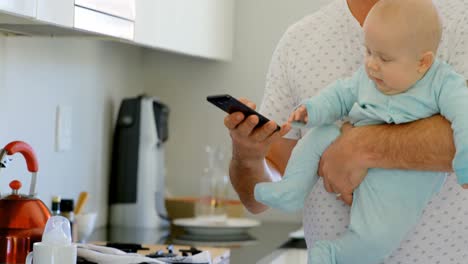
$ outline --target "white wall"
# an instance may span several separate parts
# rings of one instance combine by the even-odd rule
[[[6,39],[4,37],[0,37],[0,89],[4,90],[4,85],[5,81],[4,77],[5,59],[5,43]]]
[[[159,97],[171,107],[170,126],[170,140],[167,145],[168,184],[170,191],[176,195],[197,195],[198,180],[206,163],[204,144],[217,144],[229,147],[229,138],[222,124],[223,113],[206,102],[205,97],[210,94],[229,93],[235,96],[244,96],[260,103],[263,91],[264,79],[273,49],[287,26],[330,0],[299,0],[295,1],[263,0],[236,0],[236,30],[233,62],[229,63],[215,62],[167,53],[147,50],[142,54],[141,49],[123,44],[86,39],[9,37],[0,37],[0,103],[2,107],[0,127],[0,146],[17,139],[26,140],[36,150],[40,165],[37,192],[48,206],[52,195],[76,198],[80,191],[86,190],[91,193],[89,209],[106,213],[108,173],[112,127],[120,99],[138,94],[144,89],[149,93]],[[55,122],[56,108],[59,104],[73,107],[73,145],[71,151],[55,152]],[[9,192],[7,183],[16,178],[22,180],[26,189],[29,185],[29,176],[22,158],[16,157],[14,163],[0,175],[0,189],[2,193]],[[263,214],[263,218],[299,221],[300,215],[287,217],[283,214]],[[99,224],[105,224],[106,215],[100,215]]]
[[[151,94],[157,96],[170,105],[171,109],[170,124],[170,137],[167,147],[167,164],[168,168],[167,181],[169,188],[174,195],[197,195],[198,181],[207,163],[204,148],[204,144],[224,145],[230,148],[230,140],[223,123],[224,114],[213,106],[206,102],[205,97],[212,94],[228,93],[237,97],[241,96],[249,98],[256,102],[261,103],[266,73],[272,53],[280,37],[289,25],[306,15],[316,10],[322,5],[331,1],[327,0],[314,1],[310,0],[284,1],[268,0],[237,0],[236,5],[236,29],[233,62],[229,63],[214,62],[155,51],[146,51],[144,62],[146,74],[145,88]],[[300,214],[288,217],[284,214],[273,212],[258,217],[266,219],[280,219],[296,221],[300,221]]]
[[[126,96],[131,96],[141,93],[143,89],[141,70],[142,64],[141,49],[123,44],[86,39],[9,37],[0,37],[0,105],[2,106],[0,128],[0,145],[3,146],[10,141],[19,139],[30,143],[35,150],[39,160],[38,194],[49,207],[52,195],[60,195],[65,198],[77,198],[80,191],[87,191],[91,194],[88,209],[102,212],[98,224],[103,225],[106,219],[109,157],[114,119],[121,99]],[[72,149],[65,152],[55,152],[55,125],[56,109],[59,104],[72,107],[73,114],[72,123]],[[22,156],[15,157],[14,161],[8,169],[4,170],[0,178],[0,189],[2,193],[9,192],[8,183],[15,178],[23,181],[23,192],[28,192],[30,180]]]

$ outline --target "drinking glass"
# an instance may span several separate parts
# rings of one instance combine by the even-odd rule
[[[97,212],[89,212],[91,213],[87,213],[79,214],[75,215],[75,228],[77,228],[77,232],[78,240],[81,243],[86,243],[89,237],[92,233],[94,230],[95,225],[97,216]]]
[[[227,176],[222,175],[217,177],[215,176],[211,177],[207,176],[203,177],[200,181],[200,195],[197,202],[195,212],[196,217],[203,221],[214,222],[225,222],[227,219],[226,204],[225,202],[227,197],[228,183]]]

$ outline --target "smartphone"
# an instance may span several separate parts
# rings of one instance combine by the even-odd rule
[[[251,115],[255,115],[259,117],[259,121],[255,128],[261,127],[265,124],[270,121],[270,120],[251,108],[239,101],[235,98],[227,94],[217,95],[207,96],[207,101],[208,101],[230,114],[236,112],[241,112],[247,117]],[[275,131],[279,131],[281,128],[278,124]]]

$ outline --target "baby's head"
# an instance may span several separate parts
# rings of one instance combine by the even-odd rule
[[[407,90],[414,84],[421,79],[433,63],[441,37],[442,28],[440,19],[436,8],[430,0],[379,0],[368,14],[363,26],[365,35],[366,55],[365,65],[368,76],[373,80],[380,91],[388,95],[401,93]]]

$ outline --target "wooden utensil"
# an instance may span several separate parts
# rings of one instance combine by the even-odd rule
[[[83,208],[86,203],[88,199],[88,192],[81,192],[79,196],[77,204],[75,208],[74,213],[76,215],[81,213]]]

